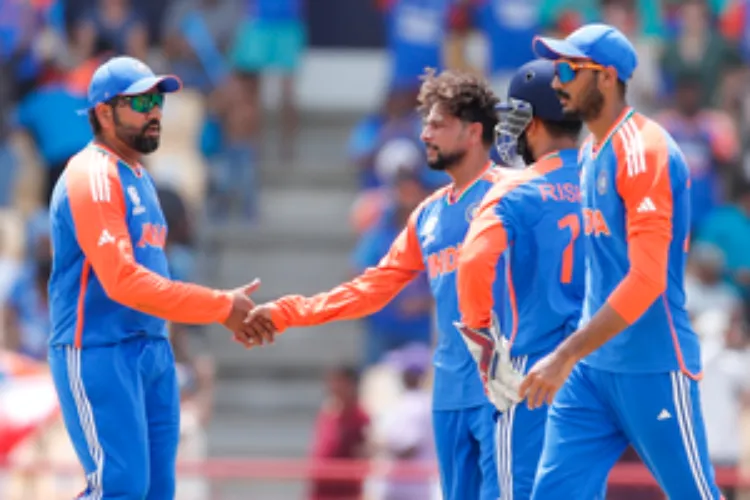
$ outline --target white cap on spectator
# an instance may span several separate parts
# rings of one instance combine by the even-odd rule
[[[391,184],[401,170],[409,170],[416,171],[424,161],[422,152],[415,142],[409,139],[403,138],[399,138],[388,141],[384,144],[376,154],[374,165],[376,176],[385,184]]]

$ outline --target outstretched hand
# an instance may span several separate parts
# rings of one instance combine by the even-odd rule
[[[234,333],[234,338],[239,341],[248,348],[266,343],[272,343],[274,340],[275,330],[272,323],[262,323],[250,326],[245,321],[249,314],[256,306],[250,295],[259,289],[261,283],[259,279],[256,279],[247,285],[236,289],[230,292],[233,298],[233,304],[232,309],[228,317],[223,324],[228,329]]]

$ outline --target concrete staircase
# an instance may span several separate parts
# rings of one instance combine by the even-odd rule
[[[343,153],[354,119],[350,117],[334,121],[309,120],[313,125],[303,126],[299,142],[299,160],[296,165],[284,165],[270,156],[264,163],[259,223],[253,225],[231,222],[207,229],[203,235],[202,266],[204,281],[214,286],[235,287],[260,276],[263,284],[255,299],[262,302],[289,293],[310,294],[325,290],[349,277],[349,255],[356,240],[349,227],[348,214],[355,195],[355,176],[346,163]],[[218,364],[218,379],[214,419],[208,435],[210,454],[216,456],[259,457],[300,457],[306,454],[312,438],[312,427],[324,394],[322,376],[326,368],[341,364],[357,363],[361,336],[358,323],[348,322],[304,329],[292,329],[282,335],[273,346],[247,351],[231,340],[226,332],[219,328],[211,329],[209,344]],[[300,498],[302,483],[255,485],[252,491],[240,483],[222,488],[222,498]]]

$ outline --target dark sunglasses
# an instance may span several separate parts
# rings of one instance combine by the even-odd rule
[[[158,93],[152,93],[150,94],[143,94],[131,96],[120,96],[116,98],[116,102],[127,102],[132,110],[138,113],[148,113],[155,107],[164,108],[165,97],[164,94]]]
[[[555,73],[561,84],[566,84],[572,82],[576,77],[579,70],[588,69],[599,71],[605,69],[604,66],[588,61],[577,62],[565,60],[561,60],[555,62]]]

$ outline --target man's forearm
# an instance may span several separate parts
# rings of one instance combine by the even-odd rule
[[[597,349],[622,331],[629,325],[609,304],[605,303],[604,305],[583,328],[579,329],[558,347],[558,351],[565,356],[576,361],[581,359]]]

